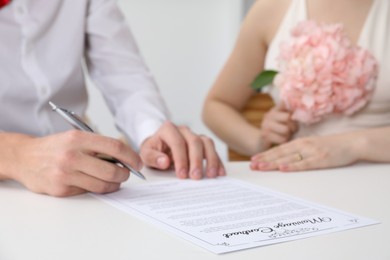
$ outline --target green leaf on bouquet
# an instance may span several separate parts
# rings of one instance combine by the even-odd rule
[[[263,71],[257,76],[253,82],[252,81],[251,87],[258,92],[260,92],[263,87],[269,85],[273,82],[274,78],[278,72],[276,71],[270,70],[266,70],[264,71]]]

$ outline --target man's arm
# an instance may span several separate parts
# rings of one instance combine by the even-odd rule
[[[89,11],[86,18],[86,46],[85,57],[87,62],[88,70],[94,83],[101,91],[109,107],[115,118],[116,124],[135,147],[139,148],[141,143],[148,137],[155,133],[158,129],[169,117],[169,113],[164,101],[158,90],[155,80],[144,62],[138,49],[137,45],[128,25],[123,15],[117,6],[116,1],[92,0],[90,3]]]
[[[95,0],[91,2],[90,11],[87,18],[87,39],[86,60],[93,80],[103,93],[120,129],[124,132],[130,141],[138,147],[145,165],[163,170],[175,166],[176,175],[181,178],[201,179],[203,175],[214,177],[226,174],[224,168],[212,142],[209,138],[197,135],[186,127],[179,127],[168,121],[168,111],[151,74],[142,60],[134,39],[123,16],[114,1]],[[207,161],[206,171],[203,172],[203,159]]]

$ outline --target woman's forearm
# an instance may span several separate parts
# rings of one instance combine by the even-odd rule
[[[260,133],[260,129],[255,127],[246,121],[244,117],[240,113],[230,106],[227,105],[222,102],[214,100],[207,100],[203,110],[203,119],[206,125],[222,140],[231,148],[239,153],[251,156],[256,153],[262,151],[262,142]]]
[[[384,127],[382,128],[376,128],[361,130],[354,132],[349,136],[351,136],[350,141],[352,145],[352,149],[355,149],[357,160],[361,161],[380,162],[390,162],[390,127]]]

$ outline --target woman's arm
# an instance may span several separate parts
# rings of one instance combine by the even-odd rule
[[[203,117],[204,121],[209,128],[230,147],[239,152],[244,154],[251,155],[269,147],[263,143],[259,129],[249,124],[240,113],[240,111],[255,92],[249,87],[251,83],[264,66],[264,62],[268,44],[272,38],[287,7],[290,1],[284,0],[275,1],[273,0],[259,0],[255,4],[244,21],[235,47],[228,60],[206,98],[203,110]]]

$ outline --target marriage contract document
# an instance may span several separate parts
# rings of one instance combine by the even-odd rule
[[[206,179],[201,181],[179,180],[138,185],[107,195],[96,195],[97,197],[122,210],[140,217],[172,232],[183,238],[217,254],[288,241],[375,224],[379,222],[299,199],[291,196],[227,177],[215,179]]]

